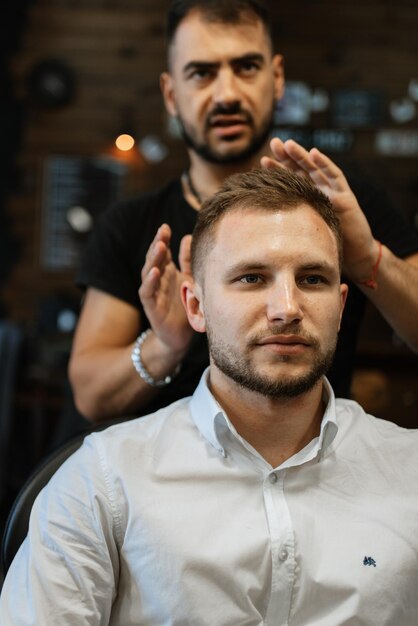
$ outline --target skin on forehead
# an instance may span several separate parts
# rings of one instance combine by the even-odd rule
[[[219,222],[215,224],[213,232],[209,238],[208,245],[204,245],[201,251],[204,257],[202,265],[203,273],[201,279],[206,283],[207,276],[212,274],[214,265],[227,274],[237,273],[239,268],[248,272],[251,266],[254,270],[272,268],[279,263],[290,262],[305,267],[321,267],[336,279],[340,277],[337,242],[335,235],[319,214],[307,204],[302,204],[295,207],[288,207],[275,211],[259,208],[251,209],[233,208],[220,218]],[[199,275],[195,278],[199,281]]]
[[[180,23],[177,29],[168,51],[168,58],[171,71],[179,64],[182,70],[185,64],[191,60],[203,62],[216,59],[229,59],[238,58],[249,51],[253,46],[255,41],[263,43],[263,48],[267,58],[272,56],[272,45],[270,37],[261,20],[257,17],[246,18],[248,14],[244,14],[242,20],[237,23],[227,23],[209,20],[199,9],[192,9]],[[253,51],[259,53],[259,45]],[[218,45],[222,39],[222,48]],[[236,48],[238,43],[241,49]]]

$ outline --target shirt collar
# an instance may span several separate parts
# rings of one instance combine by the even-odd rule
[[[203,373],[199,383],[190,401],[190,408],[192,417],[199,431],[206,440],[225,457],[227,453],[220,439],[220,433],[229,423],[222,408],[211,393],[208,386],[209,366]],[[317,455],[319,461],[335,438],[338,428],[336,417],[336,405],[334,392],[328,380],[324,377],[324,387],[323,398],[326,406],[321,424],[319,437],[309,444],[309,459]],[[304,454],[305,459],[301,462],[309,460]]]
[[[327,378],[325,376],[324,379],[323,400],[326,406],[321,424],[320,434],[318,440],[318,459],[319,461],[335,438],[338,430],[338,426],[336,418],[336,404],[335,395],[331,386]]]
[[[198,429],[206,440],[224,456],[226,456],[226,452],[219,440],[218,429],[219,422],[225,422],[225,418],[224,413],[221,407],[215,399],[208,387],[209,366],[203,373],[199,383],[191,399],[190,408],[193,419]]]

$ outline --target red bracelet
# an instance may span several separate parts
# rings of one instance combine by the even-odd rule
[[[379,249],[378,256],[377,260],[372,270],[370,277],[367,279],[359,282],[359,284],[367,287],[371,289],[377,289],[377,279],[376,281],[378,269],[381,261],[382,255],[382,243],[379,241],[376,242],[379,244]]]

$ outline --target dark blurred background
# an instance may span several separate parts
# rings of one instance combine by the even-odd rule
[[[0,35],[0,443],[1,510],[3,515],[19,486],[37,462],[83,424],[73,410],[66,369],[81,296],[72,283],[79,256],[96,217],[113,199],[151,188],[182,171],[187,161],[183,145],[165,114],[159,89],[159,73],[165,68],[164,21],[168,0],[34,0],[17,0],[1,8]],[[316,145],[342,165],[354,167],[386,190],[413,229],[418,229],[418,3],[414,0],[337,0],[269,1],[277,50],[285,55],[288,86],[284,102],[277,110],[276,131],[282,137],[292,136],[307,146]],[[410,428],[418,426],[418,362],[376,313],[368,310],[360,342],[353,394],[370,412]],[[116,148],[115,141],[120,134],[130,134],[136,143],[129,151]]]

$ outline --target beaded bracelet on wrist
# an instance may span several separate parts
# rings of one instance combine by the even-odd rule
[[[152,332],[150,328],[145,331],[136,339],[131,355],[131,360],[136,371],[143,381],[153,387],[157,387],[159,388],[164,387],[171,383],[174,377],[179,373],[181,365],[179,364],[176,368],[173,374],[165,376],[163,379],[155,380],[147,370],[142,360],[141,353],[141,349],[144,342],[150,333]]]

